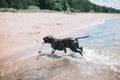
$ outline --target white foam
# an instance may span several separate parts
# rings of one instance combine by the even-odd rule
[[[109,69],[113,70],[114,72],[118,72],[119,71],[117,67],[120,66],[120,61],[115,59],[111,56],[106,56],[102,54],[99,54],[95,53],[95,51],[94,50],[85,48],[84,51],[85,53],[83,57],[78,53],[70,52],[69,52],[66,54],[62,52],[57,52],[53,55],[58,56],[61,58],[54,58],[54,56],[53,57],[43,56],[41,57],[43,57],[49,60],[49,59],[62,60],[67,60],[72,63],[75,63],[80,64],[79,66],[80,68],[80,65],[82,65],[88,66],[87,63],[97,65],[102,67],[100,68],[105,68],[106,70],[109,66]]]

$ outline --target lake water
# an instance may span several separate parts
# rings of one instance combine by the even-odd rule
[[[79,40],[80,44],[80,46],[83,46],[84,48],[84,53],[85,51],[84,57],[81,57],[81,55],[70,51],[69,50],[68,54],[64,54],[63,52],[56,52],[53,56],[47,55],[51,52],[48,50],[46,50],[46,53],[40,56],[38,61],[34,58],[36,58],[36,54],[32,56],[29,56],[21,58],[21,60],[16,60],[13,62],[9,62],[4,64],[0,66],[0,80],[120,80],[120,18],[112,18],[114,19],[105,20],[101,23],[90,27],[85,29],[78,29],[66,34],[65,36],[72,36],[76,37],[85,35],[89,35],[90,37],[88,38]]]
[[[91,37],[86,40],[83,41],[82,44],[83,42],[89,45],[90,46],[96,46],[107,47],[111,47],[109,48],[114,47],[120,47],[120,18],[113,18],[115,19],[105,20],[104,23],[100,24],[95,26],[87,32],[86,33],[87,35],[88,33]]]

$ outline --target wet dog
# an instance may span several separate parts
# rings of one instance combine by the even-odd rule
[[[53,50],[52,49],[52,54],[57,50],[64,50],[65,53],[67,53],[66,48],[70,48],[73,52],[76,52],[81,54],[81,56],[83,56],[82,51],[83,53],[83,47],[79,47],[79,43],[78,39],[86,38],[90,36],[81,37],[75,38],[70,37],[62,39],[58,39],[50,35],[49,36],[45,36],[43,39],[44,43],[48,43],[52,45],[51,46]]]

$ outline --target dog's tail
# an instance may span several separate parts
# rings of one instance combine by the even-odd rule
[[[74,40],[82,39],[90,37],[91,36],[85,36],[83,37],[79,37]]]

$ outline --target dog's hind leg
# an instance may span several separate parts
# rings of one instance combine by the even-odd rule
[[[77,48],[72,49],[74,48],[70,49],[74,52],[77,52],[81,54],[81,56],[83,56],[82,51],[78,51]]]
[[[82,51],[78,51],[81,55],[82,56],[83,56]]]
[[[83,47],[79,47],[79,42],[78,41],[74,41],[73,47],[74,45],[74,47],[80,49],[83,53]]]
[[[83,47],[78,47],[78,50],[79,48],[82,52],[83,53],[85,54],[84,50],[83,52]]]
[[[83,51],[83,47],[76,47],[79,49],[82,51]]]
[[[83,53],[85,54],[84,50],[83,52],[83,47],[78,47],[78,50],[79,48],[82,52]]]

